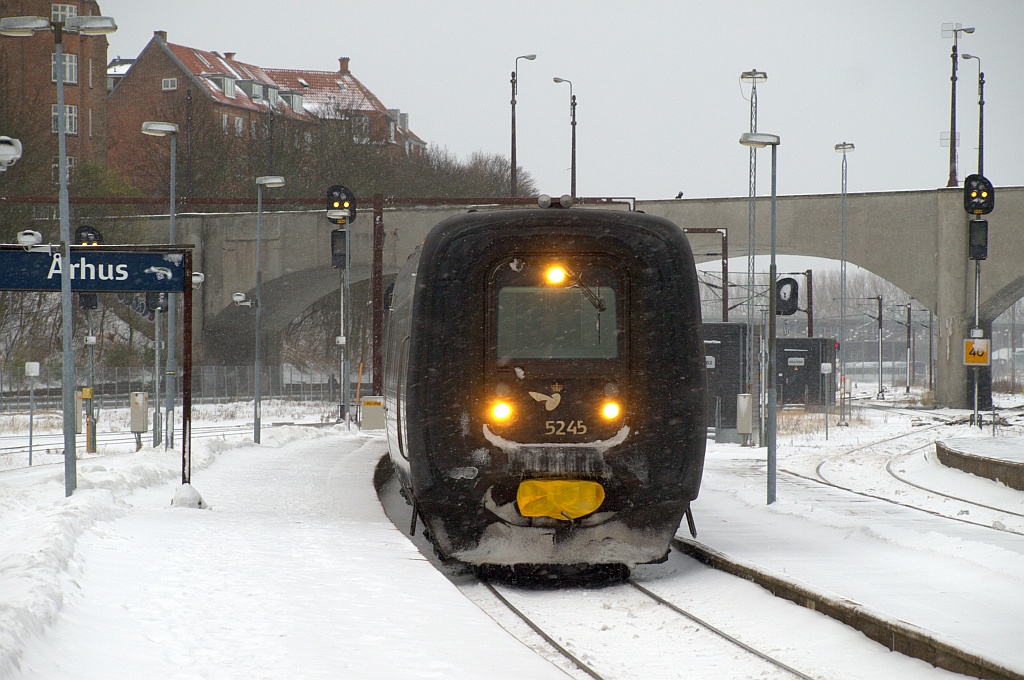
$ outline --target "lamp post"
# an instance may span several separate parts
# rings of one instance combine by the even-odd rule
[[[536,59],[536,54],[519,55],[515,61],[515,68],[511,74],[511,87],[512,91],[511,106],[511,158],[510,181],[510,196],[514,199],[517,195],[517,166],[516,143],[516,105],[518,61],[521,59],[532,60]]]
[[[262,301],[262,275],[261,246],[262,224],[262,193],[263,187],[273,188],[282,186],[286,183],[282,176],[262,176],[256,178],[257,192],[258,196],[257,213],[256,291],[255,351],[255,367],[254,386],[255,390],[254,409],[254,443],[260,444],[261,398],[261,325]]]
[[[772,150],[770,272],[769,296],[767,388],[768,394],[768,410],[766,430],[767,448],[767,504],[773,504],[776,499],[776,407],[777,403],[776,384],[776,295],[776,236],[777,194],[776,186],[777,166],[777,148],[780,143],[780,136],[771,134],[751,132],[741,134],[740,144],[753,148],[763,148],[770,145]]]
[[[841,210],[841,305],[839,343],[840,385],[840,425],[845,425],[846,387],[845,360],[845,333],[847,264],[846,243],[846,208],[847,186],[847,153],[854,151],[855,147],[853,143],[844,142],[835,145],[835,151],[842,154],[842,162],[841,185],[842,189]]]
[[[984,88],[985,80],[980,57],[965,53],[962,56],[963,59],[974,59],[978,61],[979,75],[978,83],[979,105],[979,125],[978,158],[978,174],[984,176],[983,165],[984,113]]]
[[[174,446],[173,414],[176,391],[176,310],[176,294],[168,293],[167,325],[167,339],[168,349],[166,361],[165,393],[165,436],[164,440],[165,450]],[[176,243],[175,225],[176,183],[176,140],[178,129],[177,124],[167,122],[147,121],[142,124],[142,133],[159,137],[170,136],[170,176],[169,241],[172,245]]]
[[[571,140],[571,195],[574,200],[576,196],[576,99],[573,93],[573,86],[571,80],[556,77],[552,79],[556,83],[568,83],[570,88],[571,116]]]
[[[62,42],[64,33],[79,33],[86,36],[109,34],[116,31],[117,25],[111,17],[99,16],[68,16],[65,22],[53,21],[39,16],[21,16],[0,19],[0,35],[19,37],[31,37],[36,32],[50,30],[54,35],[57,93],[59,213],[60,235],[63,246],[61,276],[62,342],[62,393],[66,496],[70,496],[77,487],[77,478],[75,428],[75,371],[73,345],[71,281],[70,276],[71,240],[66,147],[66,115],[64,101],[64,64]]]
[[[970,34],[976,31],[974,27],[962,27],[958,24],[948,24],[943,27],[944,34],[952,33],[953,43],[951,56],[952,62],[951,89],[951,108],[950,149],[950,159],[949,176],[947,187],[958,187],[957,172],[956,127],[956,90],[958,63],[958,37],[961,32]]]
[[[747,319],[746,360],[747,364],[745,392],[752,394],[755,380],[754,365],[754,346],[753,342],[754,326],[754,284],[755,268],[754,257],[755,253],[756,177],[756,147],[751,146],[749,155],[748,212],[747,304],[746,302]],[[750,133],[757,133],[757,84],[767,81],[767,74],[755,69],[741,73],[739,81],[751,83],[750,104]]]

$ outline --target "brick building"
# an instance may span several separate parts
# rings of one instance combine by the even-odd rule
[[[45,193],[57,182],[58,141],[55,38],[51,31],[40,31],[29,37],[0,36],[0,134],[22,139],[25,154],[17,167],[17,181],[22,190],[29,193]],[[87,36],[64,32],[63,37],[67,157],[72,180],[77,168],[85,163],[105,163],[108,132],[106,121],[106,71],[108,42],[105,36]],[[59,3],[44,2],[40,0],[4,0],[0,5],[0,17],[37,16],[60,22],[68,16],[102,15],[95,0]]]
[[[146,190],[160,191],[165,187],[168,164],[152,163],[151,158],[167,155],[168,142],[141,134],[142,122],[154,120],[175,123],[179,126],[178,141],[179,182],[184,196],[250,193],[251,177],[274,173],[274,150],[310,139],[317,120],[303,110],[301,99],[283,90],[260,67],[235,60],[233,53],[222,54],[167,42],[167,33],[158,31],[124,75],[116,74],[108,106],[109,123],[112,131],[108,154],[109,164]]]
[[[349,71],[349,57],[341,57],[339,61],[339,70],[335,72],[268,68],[264,71],[285,91],[299,96],[305,109],[323,123],[341,123],[340,127],[347,130],[355,143],[380,145],[390,148],[394,154],[410,157],[422,156],[428,145],[409,129],[408,116],[397,109],[387,109],[378,98]]]

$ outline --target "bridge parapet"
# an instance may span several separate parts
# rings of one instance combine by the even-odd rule
[[[973,264],[967,258],[967,216],[963,209],[961,189],[946,188],[923,191],[859,193],[847,194],[847,260],[892,282],[937,314],[939,363],[936,396],[940,404],[966,407],[966,370],[960,363],[961,342],[973,324]],[[242,291],[252,298],[255,282],[256,214],[236,213],[177,216],[178,242],[196,244],[195,269],[206,273],[206,282],[197,294],[195,326],[208,362],[223,354],[246,356],[253,330],[251,310],[232,305],[231,294]],[[263,211],[264,328],[270,341],[283,331],[309,304],[339,289],[340,274],[330,267],[329,233],[333,226],[324,219],[323,211]],[[1024,292],[1024,187],[999,187],[995,210],[990,216],[989,259],[982,264],[981,322],[988,324]],[[778,197],[777,253],[840,259],[840,194]],[[728,198],[636,201],[636,209],[668,218],[683,227],[727,228],[732,257],[745,256],[747,251],[748,198]],[[465,211],[465,206],[405,206],[384,211],[384,274],[394,274],[437,221]],[[353,283],[369,277],[372,254],[372,214],[365,209],[352,228]],[[167,217],[133,218],[133,243],[145,238],[155,242],[166,241]],[[770,252],[770,199],[757,198],[755,253]]]

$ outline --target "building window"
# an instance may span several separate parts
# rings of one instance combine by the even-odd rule
[[[65,134],[78,135],[78,107],[74,105],[65,105]],[[51,106],[52,120],[52,133],[59,133],[59,125],[58,106],[55,104]]]
[[[71,156],[67,156],[67,179],[69,183],[71,182],[75,172],[77,169],[77,157]],[[59,156],[52,156],[51,177],[52,184],[59,184]]]
[[[261,99],[263,96],[263,84],[254,83],[252,86],[252,99]]]
[[[177,77],[171,78],[163,78],[161,82],[161,87],[162,91],[172,91],[177,89]]]
[[[244,119],[241,117],[234,117],[234,123],[236,136],[243,137],[244,127]]]
[[[222,114],[222,127],[226,135],[229,129],[229,114]]]
[[[254,140],[257,136],[257,122],[254,118],[251,122],[251,128],[250,130],[251,136]]]
[[[278,103],[278,90],[275,88],[267,88],[267,96],[270,107],[276,107]]]
[[[353,117],[352,121],[353,141],[360,144],[366,144],[370,142],[370,120],[368,116],[358,115]]]
[[[75,54],[68,54],[66,53],[62,55],[64,64],[64,83],[73,85],[78,83],[78,56]],[[51,82],[56,83],[58,74],[56,62],[56,54],[51,52]]]
[[[224,77],[221,81],[223,89],[224,95],[230,98],[235,98],[235,80],[229,77]]]
[[[70,17],[74,17],[78,16],[78,9],[77,5],[69,4],[51,4],[51,20],[55,22],[65,22]]]

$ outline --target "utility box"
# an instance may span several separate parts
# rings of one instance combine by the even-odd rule
[[[381,430],[385,428],[384,405],[384,398],[381,396],[363,396],[360,400],[360,407],[361,419],[360,430]]]
[[[736,423],[737,434],[747,437],[751,435],[753,431],[753,402],[752,395],[747,393],[737,394]]]
[[[749,392],[746,384],[747,362],[746,358],[747,328],[744,323],[732,322],[711,322],[703,324],[708,403],[708,425],[715,427],[715,441],[720,442],[737,443],[752,433],[749,429],[745,433],[738,430],[737,395]],[[757,414],[757,393],[752,395],[751,409]],[[755,373],[755,390],[757,378]]]
[[[799,405],[821,407],[835,403],[836,386],[834,373],[825,373],[821,368],[824,364],[834,365],[836,352],[834,338],[803,338],[787,337],[777,339],[777,392],[779,405]]]
[[[148,392],[132,392],[130,396],[130,425],[132,433],[140,433],[147,432],[149,428],[148,409]]]

